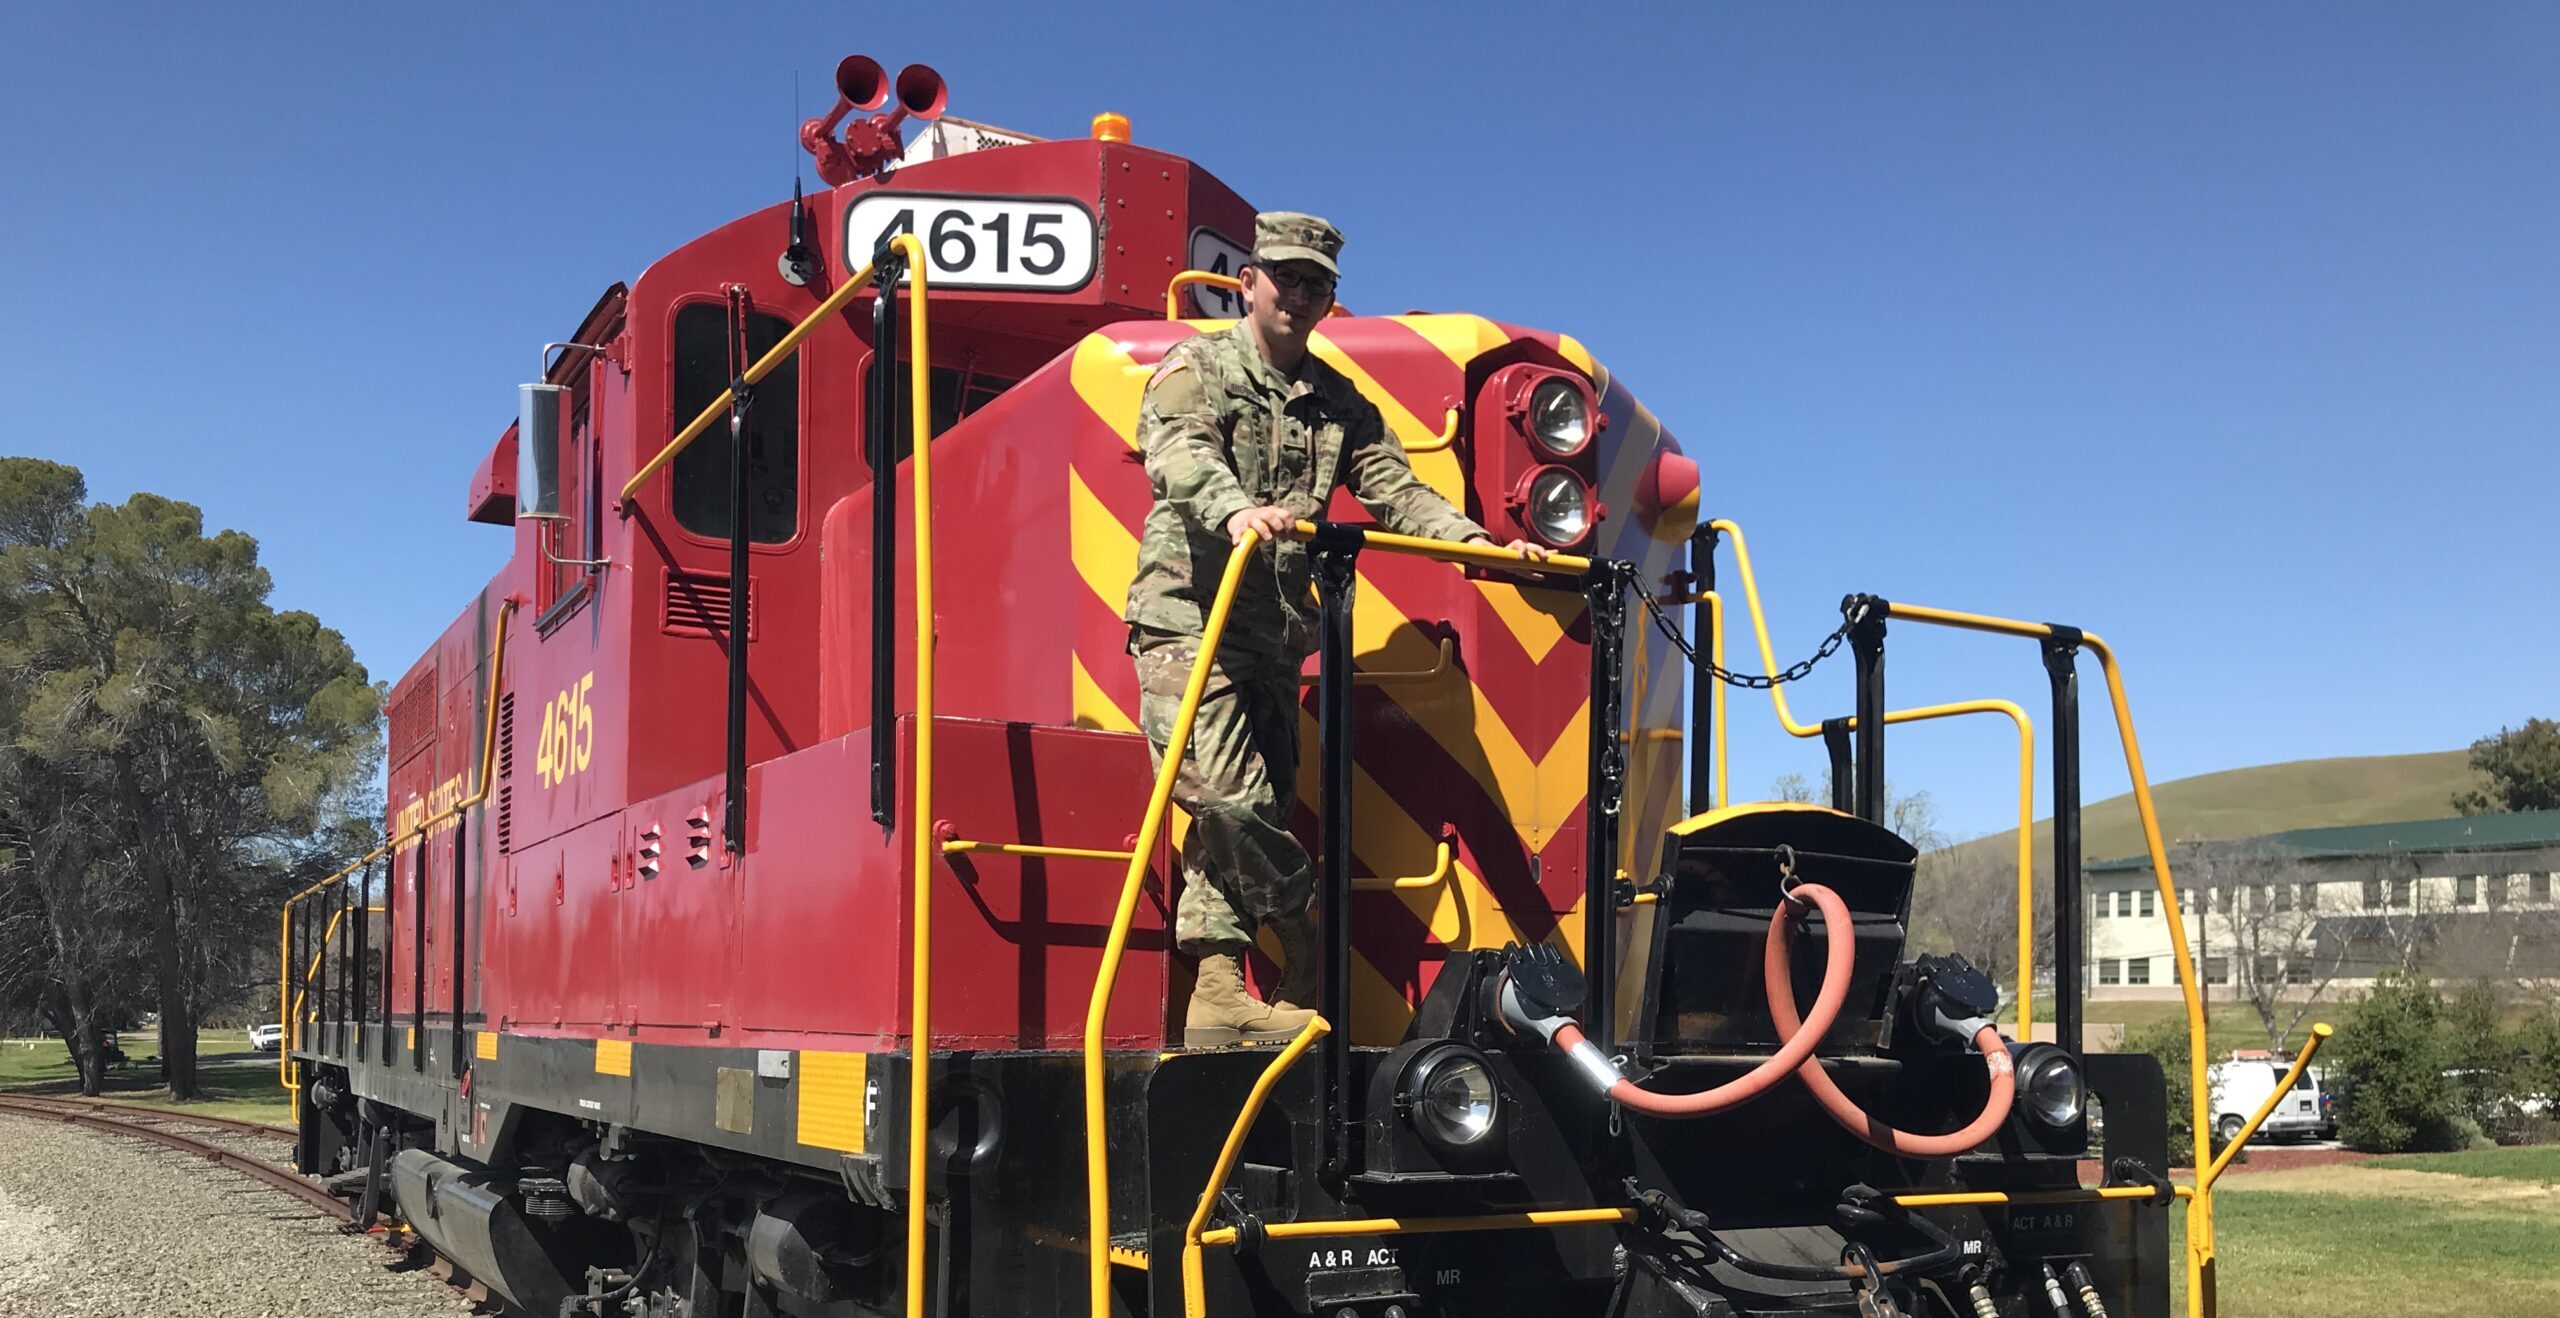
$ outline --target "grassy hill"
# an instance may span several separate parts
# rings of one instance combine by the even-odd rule
[[[2451,794],[2475,784],[2464,749],[2430,753],[2307,760],[2238,768],[2153,785],[2165,841],[2231,839],[2296,828],[2390,822],[2451,816]],[[2137,855],[2145,849],[2132,797],[2128,793],[2083,806],[2083,859],[2097,861]],[[2013,854],[2015,829],[1958,845],[1955,852],[1986,850],[2003,859]],[[2050,818],[2036,822],[2036,853],[2041,870],[2050,857]],[[2092,741],[2085,753],[2094,756],[2109,748]]]

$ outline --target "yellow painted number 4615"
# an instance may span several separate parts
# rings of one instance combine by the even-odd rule
[[[595,676],[590,672],[568,689],[557,695],[545,708],[535,765],[538,778],[546,788],[555,786],[573,774],[587,769],[591,763],[594,737],[594,718],[586,698]]]

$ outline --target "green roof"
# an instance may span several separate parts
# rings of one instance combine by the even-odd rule
[[[2400,853],[2451,853],[2512,850],[2560,845],[2560,809],[2346,826],[2297,829],[2246,839],[2202,844],[2214,850],[2251,846],[2275,847],[2301,858],[2337,858]],[[2148,870],[2150,857],[2142,855],[2087,864],[2084,874]]]

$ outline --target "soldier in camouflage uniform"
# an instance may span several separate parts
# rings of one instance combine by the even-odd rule
[[[1307,351],[1308,337],[1331,307],[1342,236],[1324,220],[1293,212],[1258,215],[1252,260],[1240,274],[1247,315],[1230,328],[1186,339],[1169,351],[1146,389],[1137,429],[1154,494],[1125,615],[1141,690],[1140,720],[1160,763],[1231,547],[1250,528],[1270,540],[1299,520],[1319,519],[1337,485],[1345,485],[1390,532],[1455,541],[1491,541],[1488,533],[1415,476],[1398,441],[1352,382]],[[1186,883],[1177,907],[1177,945],[1200,960],[1198,982],[1186,1014],[1186,1044],[1196,1047],[1287,1037],[1310,1021],[1321,983],[1310,858],[1288,827],[1297,774],[1301,668],[1314,639],[1307,546],[1279,539],[1263,546],[1247,566],[1199,707],[1174,797],[1193,820],[1182,854]],[[1285,974],[1271,1003],[1256,1000],[1244,987],[1242,958],[1266,919],[1280,940]],[[1544,549],[1516,540],[1508,548],[1528,558],[1545,558]]]

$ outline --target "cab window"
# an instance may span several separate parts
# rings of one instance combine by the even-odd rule
[[[936,366],[929,371],[930,433],[937,439],[964,418],[996,400],[1018,382],[970,369]],[[902,461],[912,450],[911,368],[907,359],[895,362],[895,409],[891,428],[895,458]],[[877,370],[879,359],[875,355],[870,369]]]
[[[787,358],[757,385],[744,430],[751,467],[750,539],[756,543],[786,543],[798,530],[800,390],[797,354]],[[746,363],[731,363],[730,310],[726,303],[700,302],[679,308],[673,331],[672,434],[721,396]],[[672,463],[672,502],[675,519],[683,529],[709,538],[726,539],[731,533],[730,427],[725,417],[715,420]],[[779,317],[749,312],[744,345],[750,363],[787,335],[789,323]]]

